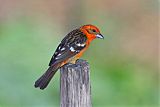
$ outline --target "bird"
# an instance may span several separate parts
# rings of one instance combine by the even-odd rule
[[[88,48],[90,44],[93,40],[97,38],[104,39],[104,37],[100,32],[99,28],[93,25],[89,24],[87,24],[73,30],[64,37],[61,42],[58,46],[53,55],[49,63],[49,67],[46,71],[34,84],[35,88],[40,88],[42,90],[46,88],[51,80],[53,76],[54,76],[58,69],[62,67],[66,64],[70,63],[75,64],[76,60],[80,58],[82,55]]]

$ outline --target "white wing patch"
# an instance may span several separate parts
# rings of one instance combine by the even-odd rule
[[[72,47],[70,47],[70,51],[75,52],[75,49]]]
[[[83,43],[85,44],[81,44],[81,47],[83,47],[87,44]]]
[[[75,45],[80,46],[82,45],[79,43]]]
[[[58,49],[59,51],[61,48],[61,46],[59,46]]]
[[[78,43],[79,44],[75,44],[80,47],[84,47],[85,45],[85,43],[82,44]]]
[[[56,56],[60,56],[61,54],[60,53]]]
[[[64,46],[61,50],[61,51],[65,50]]]

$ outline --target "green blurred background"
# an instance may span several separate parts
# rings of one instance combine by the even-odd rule
[[[34,88],[34,81],[47,69],[50,58],[63,37],[71,30],[85,24],[92,24],[97,26],[101,29],[101,33],[105,36],[104,40],[98,40],[93,41],[88,51],[84,54],[83,59],[85,59],[89,62],[91,71],[92,95],[92,99],[93,107],[149,107],[158,106],[158,95],[159,97],[158,82],[158,0],[80,0],[28,0],[0,0],[0,107],[59,107],[60,100],[59,85],[59,71],[48,87],[44,91]]]

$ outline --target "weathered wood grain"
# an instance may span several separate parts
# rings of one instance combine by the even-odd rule
[[[90,74],[89,67],[88,63],[84,60],[77,60],[76,64],[68,64],[61,68],[61,72],[60,77],[61,75],[60,83],[61,101],[60,103],[61,107],[92,107],[91,102],[91,93],[90,78]]]

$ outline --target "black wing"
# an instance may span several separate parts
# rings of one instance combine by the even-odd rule
[[[82,32],[78,29],[71,31],[70,33],[66,35],[66,36],[61,42],[57,48],[55,52],[50,61],[49,66],[52,66],[50,65],[55,64],[66,60],[67,59],[72,57],[78,53],[83,49],[85,48],[87,39],[86,35],[82,34],[84,33]]]

